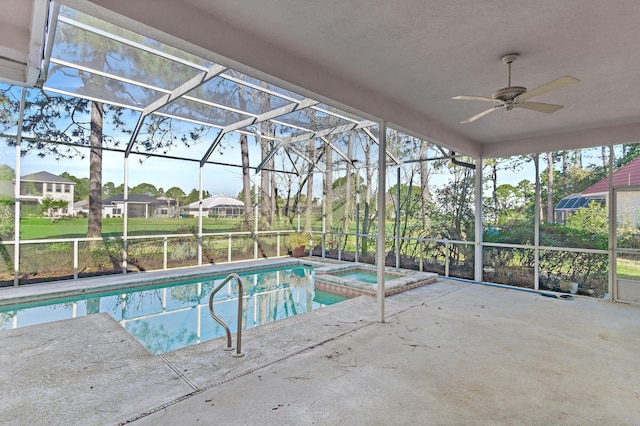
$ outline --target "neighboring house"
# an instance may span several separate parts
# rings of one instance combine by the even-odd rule
[[[54,212],[48,212],[48,214],[71,215],[73,210],[75,182],[45,171],[38,172],[20,177],[20,200],[23,207],[30,205],[40,205],[45,198],[50,198],[54,200],[62,200],[68,202],[67,206],[60,209]],[[16,182],[11,182],[12,189]],[[2,192],[6,192],[6,187]]]
[[[602,205],[606,205],[607,204],[604,196],[597,195],[589,196],[582,193],[575,193],[561,199],[554,209],[554,223],[565,223],[568,217],[579,209],[586,207],[593,201],[595,201]]]
[[[606,177],[580,193],[575,193],[563,198],[554,209],[554,221],[563,223],[569,215],[581,208],[585,207],[594,200],[604,206],[609,205],[609,179]],[[627,186],[640,186],[640,158],[639,156],[622,167],[612,174],[613,187],[620,188]],[[619,193],[620,201],[620,205],[625,205],[629,213],[633,212],[635,218],[640,210],[640,198],[636,192],[630,192],[628,193]]]
[[[204,199],[202,202],[202,209],[203,217],[240,217],[244,215],[244,203],[237,199],[230,197],[221,195],[217,195]],[[185,206],[182,209],[183,214],[193,217],[199,217],[200,212],[198,200]]]
[[[73,205],[73,215],[76,216],[81,215],[79,216],[84,216],[88,215],[89,211],[89,201],[87,200],[80,200],[82,201],[75,202]]]
[[[15,196],[14,190],[15,186],[14,182],[10,181],[0,181],[0,197],[3,197],[14,198]]]
[[[177,217],[178,212],[177,209],[177,201],[174,199],[162,196],[164,197],[159,197],[156,199],[164,205],[155,207],[153,214],[154,217]]]
[[[170,217],[175,216],[175,205],[172,210],[166,199],[161,200],[142,194],[129,194],[128,199],[128,218]],[[124,194],[120,194],[102,200],[102,217],[124,217]]]

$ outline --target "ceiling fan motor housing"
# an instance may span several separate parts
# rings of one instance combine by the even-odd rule
[[[527,91],[526,87],[520,86],[511,86],[509,87],[502,88],[496,91],[492,94],[492,98],[505,104],[505,106],[513,108],[515,102],[515,98]]]

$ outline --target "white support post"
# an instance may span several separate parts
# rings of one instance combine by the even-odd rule
[[[448,240],[445,244],[445,277],[449,277],[450,273],[450,260],[451,248],[451,244]]]
[[[127,254],[128,250],[128,244],[127,240],[128,230],[128,157],[129,156],[125,155],[124,160],[124,181],[123,210],[124,208],[123,217],[124,217],[123,224],[123,244],[122,273],[125,274],[127,273],[128,265],[128,258]]]
[[[539,290],[540,265],[539,256],[540,234],[540,225],[541,217],[540,213],[541,197],[540,179],[539,162],[539,154],[535,154],[534,159],[534,163],[536,176],[535,187],[535,208],[534,221],[535,225],[534,236],[534,289]]]
[[[164,236],[163,239],[163,269],[167,270],[166,269],[168,268],[168,240],[167,236]]]
[[[202,248],[203,214],[203,166],[201,163],[199,170],[199,201],[198,238],[198,248],[197,252],[198,262],[198,266],[202,266]]]
[[[617,209],[614,203],[615,200],[613,186],[613,160],[614,153],[613,146],[609,145],[609,159],[608,182],[608,212],[609,218],[608,225],[609,235],[608,248],[609,272],[608,276],[609,286],[608,290],[609,292],[610,300],[615,302],[618,298],[617,291],[617,263],[616,254],[617,242],[616,233]]]
[[[74,279],[78,279],[78,257],[79,243],[77,239],[73,239],[73,277]]]
[[[483,228],[482,225],[483,216],[482,205],[482,185],[483,175],[482,171],[483,167],[483,163],[482,158],[478,158],[476,162],[475,185],[475,242],[474,265],[474,280],[478,282],[483,281],[483,259],[482,232]]]
[[[396,174],[397,191],[396,196],[397,197],[395,217],[395,264],[396,270],[400,265],[400,206],[401,188],[400,190],[401,173],[401,169],[399,165],[396,168],[397,173]]]
[[[379,125],[378,174],[378,195],[377,204],[378,210],[377,214],[378,226],[377,246],[376,253],[377,279],[377,297],[378,319],[379,323],[384,323],[385,315],[385,233],[385,206],[386,184],[386,132],[386,121],[381,121]]]
[[[258,259],[258,245],[259,211],[259,190],[260,192],[258,174],[257,172],[255,175],[255,181],[254,186],[255,190],[254,225],[254,233],[253,231],[254,239],[254,259]]]
[[[21,93],[20,105],[16,143],[15,150],[16,165],[15,170],[16,181],[14,191],[15,208],[14,211],[14,267],[14,285],[16,288],[19,284],[20,244],[20,218],[21,212],[20,189],[21,184],[20,180],[21,172],[21,160],[20,156],[23,125],[24,111],[26,99],[26,88],[23,87]]]
[[[356,174],[356,192],[355,215],[355,220],[356,224],[355,233],[355,262],[358,263],[359,261],[359,252],[360,248],[359,244],[360,240],[359,235],[359,220],[360,198],[359,188],[360,186],[359,181],[360,173],[359,169],[356,169],[357,173]]]
[[[323,183],[322,202],[321,206],[322,226],[322,258],[325,258],[326,254],[326,231],[327,233],[326,226],[326,196],[327,198],[326,189],[326,184],[325,184],[327,177],[326,171],[322,173],[323,179]]]

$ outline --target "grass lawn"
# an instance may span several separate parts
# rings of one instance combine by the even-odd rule
[[[640,279],[640,261],[636,261],[628,259],[618,258],[617,261],[616,270],[618,278],[636,279]]]
[[[88,219],[80,218],[64,218],[53,221],[47,218],[22,218],[20,224],[20,234],[22,240],[58,238],[84,238],[87,232]],[[198,218],[130,218],[128,224],[128,235],[183,234],[198,232]],[[219,219],[203,218],[203,229],[204,233],[232,232],[238,229],[243,219]],[[123,234],[123,219],[119,218],[102,219],[102,236],[118,236]],[[284,230],[292,229],[287,220],[282,220],[272,226],[273,230],[279,229]]]

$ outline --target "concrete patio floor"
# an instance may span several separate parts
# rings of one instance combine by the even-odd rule
[[[145,353],[112,318],[101,315],[0,332],[0,395],[0,421],[9,424],[206,424],[454,424],[545,424],[640,424],[640,310],[636,307],[581,298],[562,300],[524,292],[443,279],[436,283],[387,298],[386,323],[377,323],[375,300],[366,296],[248,331],[243,340],[244,358],[234,358],[220,349],[220,339],[157,356]]]

